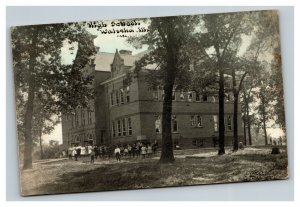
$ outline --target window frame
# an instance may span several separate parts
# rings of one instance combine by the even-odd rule
[[[132,128],[131,117],[128,117],[127,120],[127,125],[128,135],[131,136],[132,136]]]
[[[202,116],[200,115],[196,115],[197,121],[197,125],[195,126],[199,127],[203,127],[203,123]],[[200,122],[200,126],[199,124]]]
[[[227,118],[227,129],[228,131],[232,131],[232,122],[231,115],[228,115]]]
[[[155,132],[156,134],[160,134],[162,130],[161,121],[161,117],[159,114],[157,117],[156,115],[155,124]],[[157,128],[158,125],[160,127]],[[158,132],[157,130],[158,129]]]
[[[176,101],[176,91],[174,89],[172,92],[172,101]]]
[[[172,115],[172,124],[171,122],[172,129],[172,133],[178,133],[179,131],[178,127],[179,129],[178,124],[178,119],[176,115]],[[174,119],[175,120],[176,126],[176,132],[174,129],[174,125],[175,127],[174,123]]]
[[[190,118],[190,125],[191,127],[195,127],[195,115],[191,115]]]
[[[126,134],[126,120],[124,117],[122,120],[122,136],[126,136],[127,132]]]
[[[118,137],[121,137],[122,133],[121,128],[121,121],[119,118],[117,121],[117,133]]]
[[[110,94],[110,100],[111,106],[114,106],[114,94],[113,90]]]
[[[130,101],[130,88],[128,85],[126,88],[126,103],[129,103]]]
[[[115,121],[112,121],[112,137],[115,138],[116,136],[116,130]]]
[[[219,130],[219,126],[218,119],[219,119],[218,115],[213,115],[213,119],[214,125],[213,124],[214,128],[214,132],[218,132]]]
[[[197,102],[201,102],[201,96],[199,92],[195,92],[195,101]]]
[[[187,96],[188,100],[188,102],[192,102],[193,100],[193,92],[191,91],[189,91]]]
[[[119,105],[120,104],[119,95],[119,93],[117,89],[115,92],[116,101],[116,105]]]
[[[122,87],[120,90],[120,104],[125,104],[124,94],[124,90]]]

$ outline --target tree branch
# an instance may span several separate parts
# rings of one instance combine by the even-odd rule
[[[249,72],[245,72],[242,77],[240,81],[238,89],[238,94],[240,92],[242,85],[242,83],[244,79],[248,73]]]

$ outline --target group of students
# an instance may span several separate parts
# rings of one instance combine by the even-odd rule
[[[119,162],[123,156],[125,159],[126,157],[131,158],[140,157],[144,158],[149,157],[154,153],[156,153],[158,146],[156,142],[152,143],[146,143],[136,142],[138,143],[128,144],[120,144],[113,146],[114,145],[108,146],[104,145],[102,146],[95,146],[89,145],[84,147],[80,146],[78,146],[72,147],[68,149],[68,153],[69,159],[70,159],[74,158],[76,162],[77,161],[79,157],[83,156],[85,157],[90,156],[90,163],[94,163],[95,159],[100,158],[111,158],[113,155]]]
[[[151,143],[145,144],[147,143],[143,143],[137,142],[139,143],[130,144],[123,146],[122,144],[121,146],[117,145],[116,146],[114,150],[114,154],[118,162],[119,161],[121,160],[121,157],[126,157],[133,158],[142,156],[142,158],[150,157],[153,153],[156,153],[157,147],[158,147],[156,143]]]
[[[91,158],[91,163],[94,163],[95,156],[96,152],[95,147],[91,145],[87,145],[89,146],[81,147],[83,146],[78,146],[72,147],[68,149],[68,155],[69,159],[70,159],[74,158],[76,162],[77,160],[78,162],[78,158],[82,156],[90,156]]]

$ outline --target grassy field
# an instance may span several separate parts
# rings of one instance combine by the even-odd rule
[[[78,161],[68,160],[55,160],[35,163],[33,169],[21,171],[22,195],[51,194],[60,193],[84,192],[131,189],[194,185],[217,183],[260,181],[282,179],[287,179],[287,155],[285,149],[281,149],[281,154],[277,155],[270,155],[271,149],[265,149],[248,148],[234,153],[229,152],[225,155],[217,156],[216,152],[211,150],[192,150],[176,151],[176,162],[173,164],[158,164],[158,155],[151,158],[141,159],[143,158],[123,159],[120,163],[113,159],[96,160],[95,164],[90,164],[86,159],[82,158]]]

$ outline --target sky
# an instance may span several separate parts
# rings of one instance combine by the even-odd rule
[[[134,48],[133,46],[126,42],[126,38],[121,35],[116,33],[116,31],[124,30],[125,29],[135,31],[131,33],[122,33],[128,36],[138,36],[144,34],[144,31],[139,29],[147,29],[148,24],[143,21],[135,20],[127,20],[122,22],[131,26],[123,26],[119,25],[120,21],[118,20],[108,20],[106,21],[98,21],[93,24],[94,28],[89,28],[87,25],[86,30],[92,34],[97,36],[94,40],[94,45],[100,48],[99,52],[106,52],[115,53],[116,49],[120,50],[124,49],[127,50],[131,50],[135,54],[146,50],[148,46],[144,46],[139,49]],[[62,61],[65,64],[71,64],[75,57],[78,46],[77,43],[69,44],[66,40],[63,45],[65,46],[61,49]],[[57,140],[61,145],[62,141],[62,131],[61,124],[58,124],[50,135],[43,135],[43,142],[48,144],[50,140]],[[243,35],[240,49],[237,55],[241,56],[245,53],[247,48],[251,42],[252,36]],[[277,137],[285,135],[282,130],[277,128],[268,128],[268,133],[273,137]],[[268,55],[263,58],[270,59],[270,55]],[[69,49],[74,46],[74,50],[71,52]],[[108,31],[113,32],[108,35]]]

